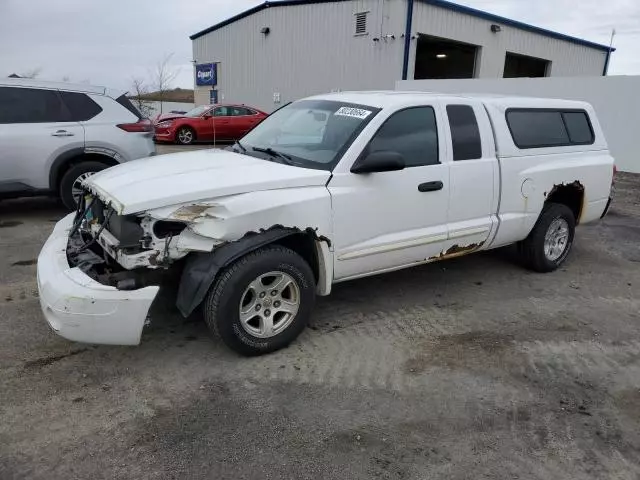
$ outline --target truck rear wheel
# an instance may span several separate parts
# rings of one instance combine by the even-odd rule
[[[304,329],[310,317],[315,301],[315,280],[312,270],[305,260],[292,250],[274,244],[248,254],[223,271],[210,291],[205,301],[204,315],[206,323],[215,334],[219,335],[225,344],[242,355],[258,355],[274,351],[286,346],[296,338]]]
[[[519,245],[521,255],[526,266],[535,271],[544,273],[556,270],[567,259],[573,243],[575,231],[575,217],[570,208],[562,204],[548,203],[544,208],[535,226],[527,238]]]

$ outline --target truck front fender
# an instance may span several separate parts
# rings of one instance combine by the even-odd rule
[[[223,245],[208,253],[193,253],[188,257],[182,273],[176,301],[176,305],[183,316],[187,317],[201,304],[219,272],[225,267],[246,254],[252,251],[286,237],[301,231],[293,228],[276,228],[259,233],[248,234],[238,240]]]

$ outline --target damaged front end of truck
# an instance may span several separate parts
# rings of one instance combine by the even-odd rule
[[[41,252],[38,264],[38,278],[43,311],[51,327],[64,337],[80,342],[131,345],[139,344],[144,325],[149,322],[148,312],[162,285],[178,283],[176,306],[185,317],[191,314],[203,300],[221,270],[249,252],[269,244],[282,242],[304,255],[316,274],[319,294],[328,293],[331,280],[326,272],[331,264],[328,239],[317,229],[301,226],[285,226],[275,221],[288,217],[298,223],[304,215],[327,209],[329,200],[322,187],[305,188],[299,202],[291,202],[299,189],[252,192],[156,208],[128,214],[122,204],[88,185],[80,198],[77,210],[60,221]]]

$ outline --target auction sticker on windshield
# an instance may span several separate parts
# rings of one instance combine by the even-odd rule
[[[344,116],[362,119],[366,119],[372,112],[367,110],[357,108],[347,107],[342,107],[336,111],[334,115],[339,116]]]

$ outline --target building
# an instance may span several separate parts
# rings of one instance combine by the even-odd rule
[[[277,2],[266,2],[191,36],[196,73],[195,99],[196,105],[218,101],[245,103],[270,111],[287,102],[313,94],[340,90],[393,89],[398,79],[483,78],[565,76],[598,76],[605,75],[611,51],[609,47],[547,30],[442,0],[286,0]]]

